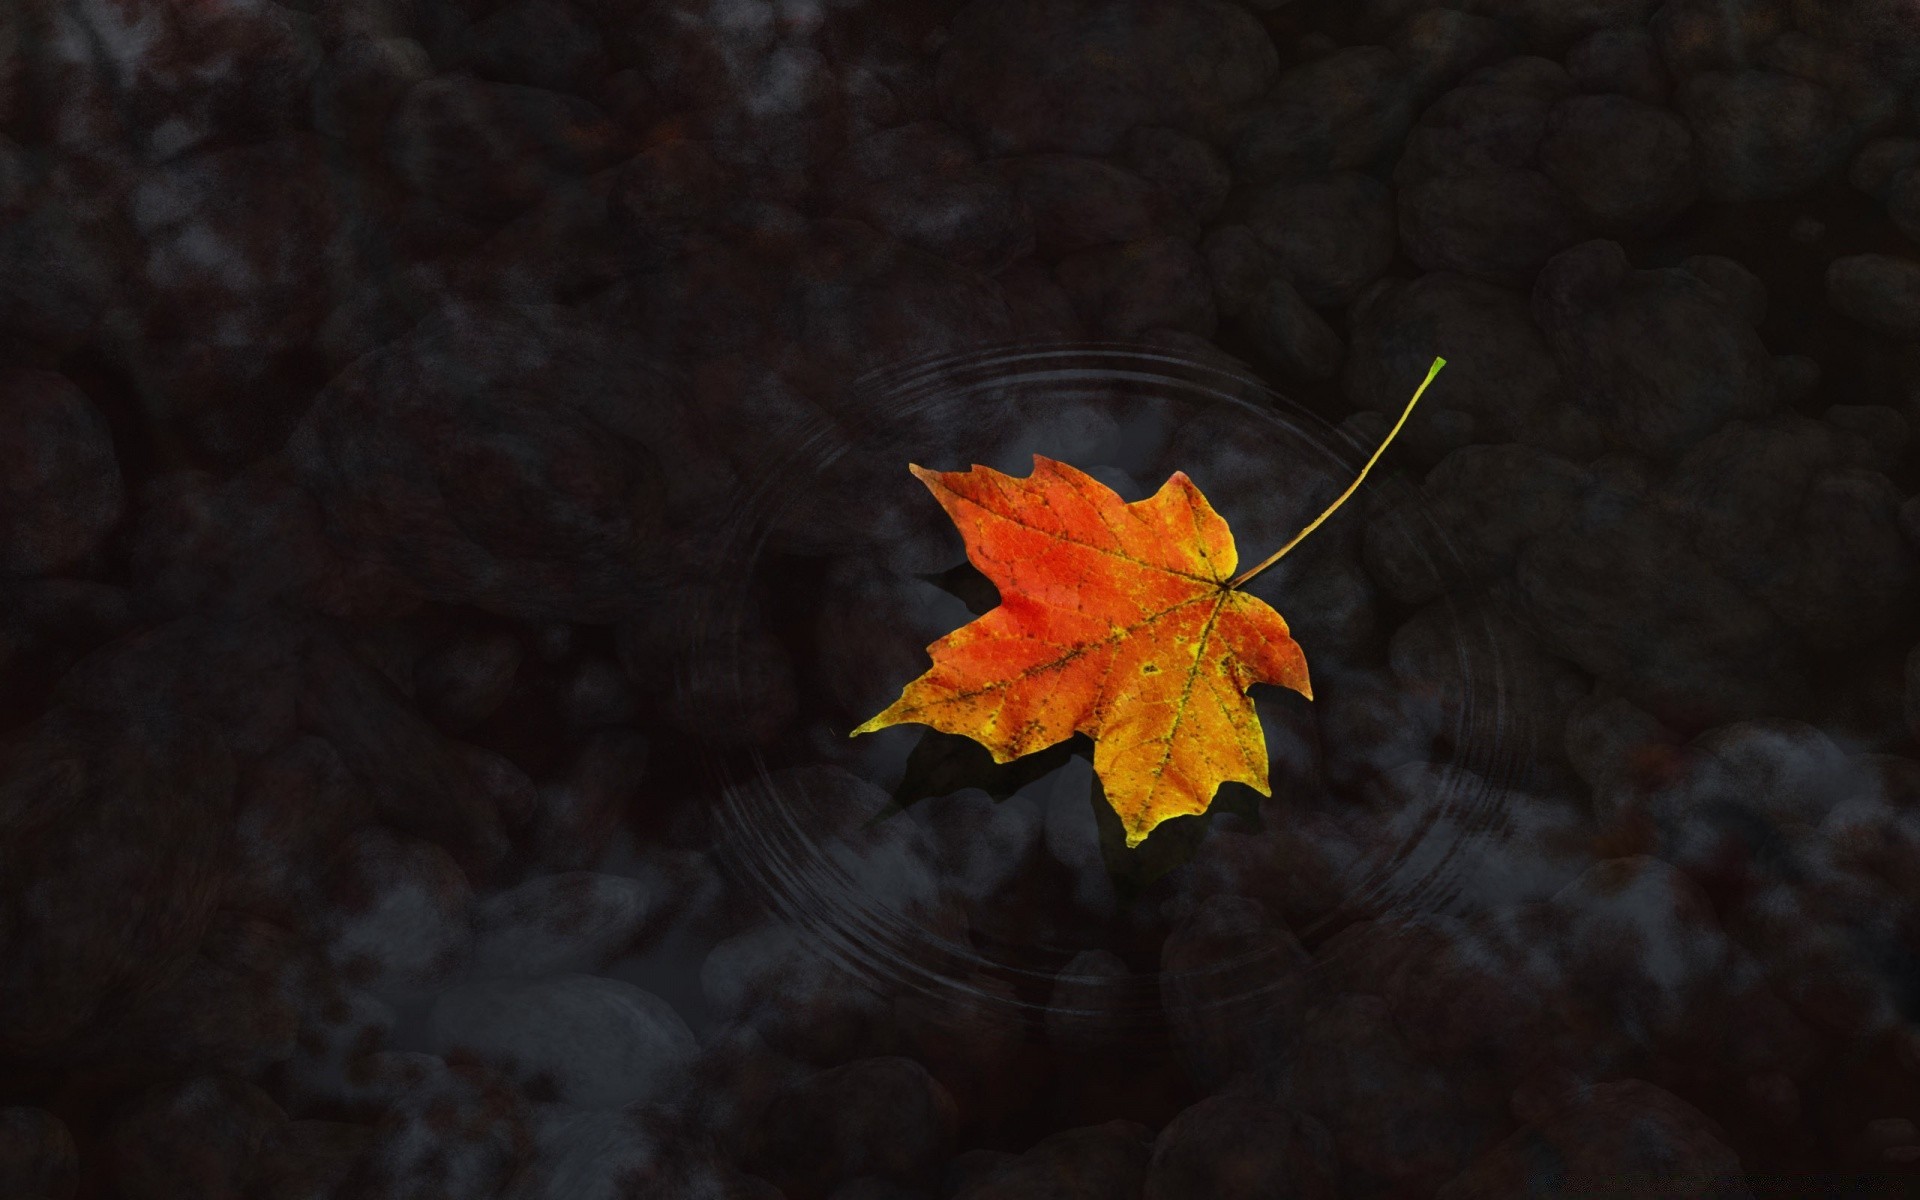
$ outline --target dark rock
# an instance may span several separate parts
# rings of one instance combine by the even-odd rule
[[[670,890],[678,881],[656,863],[653,873],[644,878],[581,871],[539,876],[477,902],[473,912],[475,932],[468,968],[477,977],[540,977],[566,972],[597,970],[627,947],[672,906]]]
[[[1209,144],[1179,131],[1160,127],[1143,126],[1132,131],[1124,144],[1122,157],[1129,169],[1170,198],[1176,211],[1196,225],[1204,226],[1217,216],[1233,181],[1227,164]]]
[[[1280,182],[1260,188],[1250,198],[1246,223],[1271,251],[1303,299],[1316,306],[1346,304],[1390,266],[1396,250],[1393,199],[1389,189],[1370,176],[1347,172],[1296,182]]]
[[[1704,70],[1720,70],[1743,67],[1755,61],[1762,46],[1790,25],[1788,6],[1775,0],[1730,8],[1709,0],[1670,0],[1654,13],[1649,27],[1670,77],[1682,81]]]
[[[584,93],[607,70],[608,60],[598,28],[579,11],[562,0],[518,0],[496,9],[464,32],[453,55],[456,64],[488,80],[563,92]]]
[[[1467,176],[1441,176],[1402,189],[1399,198],[1399,230],[1408,256],[1428,270],[1451,270],[1500,282],[1525,284],[1555,254],[1577,239],[1578,229],[1572,203],[1561,188],[1540,173],[1525,169],[1504,169]]]
[[[1425,110],[1408,137],[1394,170],[1394,183],[1403,189],[1438,177],[1465,176],[1523,168],[1531,163],[1554,107],[1554,98],[1525,87],[1470,83],[1449,91]]]
[[[348,1186],[353,1170],[373,1139],[367,1127],[346,1122],[308,1119],[287,1122],[256,1159],[256,1173],[265,1200],[292,1200],[302,1197],[338,1194]]]
[[[1717,255],[1692,255],[1681,264],[1688,271],[1718,291],[1747,322],[1757,328],[1763,323],[1767,311],[1768,297],[1764,283],[1748,269],[1733,259]]]
[[[156,1090],[116,1124],[109,1136],[109,1152],[120,1193],[132,1200],[167,1200],[182,1195],[235,1196],[243,1194],[251,1179],[256,1159],[276,1136],[287,1118],[267,1094],[242,1081],[203,1075],[185,1083]]]
[[[719,163],[707,143],[678,137],[651,145],[615,169],[606,200],[607,217],[619,234],[639,244],[638,260],[662,265],[688,246],[693,234],[711,224],[739,185],[734,173]]]
[[[862,223],[815,221],[807,246],[785,272],[779,303],[795,317],[794,342],[781,362],[782,372],[811,396],[824,398],[846,394],[846,385],[871,368],[1005,340],[1011,327],[1007,309],[990,278],[880,236]]]
[[[1695,156],[1700,168],[1702,196],[1716,201],[1748,201],[1784,198],[1808,191],[1841,166],[1856,140],[1831,91],[1816,83],[1777,71],[1749,69],[1737,71],[1704,71],[1687,80],[1677,92],[1674,104],[1693,132]]]
[[[1418,1195],[1459,1171],[1484,1142],[1484,1122],[1465,1108],[1445,1073],[1413,1054],[1395,1028],[1387,1003],[1378,996],[1343,994],[1310,1013],[1298,1033],[1298,1048],[1284,1085],[1286,1102],[1318,1118],[1331,1132],[1344,1169]]]
[[[1134,1122],[1118,1120],[1099,1125],[1071,1129],[1049,1136],[989,1177],[957,1195],[955,1200],[1038,1200],[1042,1197],[1069,1196],[1077,1200],[1125,1200],[1139,1195],[1149,1159],[1148,1130]]]
[[[450,1065],[431,1055],[382,1051],[365,1057],[358,1070],[379,1107],[372,1141],[350,1178],[347,1193],[375,1200],[394,1200],[426,1194],[478,1196],[497,1195],[533,1150],[526,1101],[505,1079],[476,1063]]]
[[[326,893],[331,907],[319,920],[326,933],[326,955],[349,982],[386,996],[407,1000],[432,993],[451,979],[467,955],[471,939],[469,884],[452,858],[436,846],[372,827],[358,831],[339,849],[329,867]]]
[[[1634,1189],[1677,1197],[1739,1198],[1749,1196],[1738,1157],[1725,1141],[1726,1135],[1711,1119],[1665,1090],[1639,1080],[1625,1079],[1584,1086],[1555,1112],[1531,1123],[1498,1144],[1438,1192],[1440,1200],[1485,1200],[1525,1193],[1548,1171],[1553,1195],[1576,1195],[1595,1190]]]
[[[316,131],[363,148],[377,145],[395,108],[409,89],[433,75],[433,64],[425,48],[408,37],[361,37],[347,39],[331,52],[316,74],[313,90],[313,120]]]
[[[1152,236],[1164,222],[1167,207],[1163,195],[1143,178],[1098,159],[1061,154],[1041,154],[995,160],[992,168],[1006,178],[1032,218],[1034,248],[1043,258],[1056,258],[1095,246],[1132,241]]]
[[[896,1056],[864,1059],[816,1073],[776,1096],[757,1124],[749,1160],[756,1170],[789,1191],[820,1192],[837,1180],[873,1174],[904,1183],[924,1175],[951,1153],[956,1116],[952,1098],[917,1062]]]
[[[1283,371],[1309,380],[1329,378],[1338,372],[1344,349],[1337,334],[1282,276],[1270,277],[1235,320],[1235,326],[1273,366]]]
[[[1853,186],[1877,199],[1886,200],[1898,178],[1920,162],[1920,139],[1908,137],[1886,137],[1870,141],[1854,156],[1849,172],[1849,179]]]
[[[211,920],[221,883],[220,846],[231,817],[234,770],[226,745],[209,725],[183,713],[62,705],[10,733],[0,751],[0,867],[13,888],[32,897],[31,906],[9,906],[7,937],[14,968],[0,987],[9,1019],[0,1042],[15,1057],[46,1055],[185,968]]]
[[[402,179],[417,192],[463,214],[484,220],[504,219],[523,212],[564,179],[584,176],[617,160],[620,135],[603,113],[580,97],[522,85],[486,82],[451,74],[422,82],[407,90],[385,134],[388,158]]]
[[[77,349],[94,332],[113,290],[114,267],[109,244],[95,235],[79,197],[57,188],[25,198],[19,205],[0,205],[0,331],[38,344],[57,354]]]
[[[0,573],[46,574],[77,563],[92,553],[121,516],[123,489],[110,431],[85,394],[65,377],[50,371],[16,369],[0,374],[0,422],[9,432],[0,451],[0,489]]]
[[[1089,327],[1114,338],[1134,338],[1157,326],[1211,336],[1216,326],[1212,284],[1204,261],[1188,241],[1168,236],[1151,238],[1081,251],[1060,261],[1055,276]]]
[[[1016,337],[1030,340],[1075,339],[1084,335],[1084,326],[1071,298],[1055,281],[1051,273],[1041,264],[1029,261],[1015,264],[999,273],[995,279],[1010,314],[1010,329]]]
[[[1554,108],[1538,150],[1539,169],[1562,189],[1585,220],[1596,230],[1647,233],[1662,229],[1692,203],[1699,185],[1693,156],[1692,137],[1685,125],[1664,110],[1622,95],[1574,96]]]
[[[0,1110],[0,1185],[10,1194],[54,1200],[72,1200],[78,1186],[79,1168],[75,1140],[65,1124],[49,1112],[35,1108],[13,1107]]]
[[[1886,195],[1888,215],[1898,230],[1909,239],[1920,240],[1920,167],[1904,169],[1894,176]]]
[[[428,1043],[443,1056],[465,1055],[488,1064],[531,1091],[580,1108],[617,1108],[661,1097],[676,1086],[696,1055],[697,1046],[683,1019],[663,1000],[626,982],[576,974],[533,980],[502,981],[464,985],[439,995],[427,1016]]]
[[[1906,661],[1904,705],[1904,713],[1909,728],[1914,731],[1916,736],[1920,736],[1920,644],[1910,653]]]
[[[1689,1018],[1724,995],[1730,982],[1736,948],[1721,930],[1705,894],[1694,881],[1670,864],[1649,856],[1600,861],[1555,895],[1549,906],[1549,928],[1543,932],[1564,975],[1561,1003],[1610,1023],[1626,1039],[1643,1044],[1682,1033]],[[1656,958],[1650,951],[1655,945],[1663,948]]]
[[[1590,472],[1543,451],[1520,445],[1474,445],[1452,452],[1427,474],[1419,505],[1422,521],[1431,521],[1445,541],[1448,553],[1430,562],[1419,527],[1410,527],[1395,519],[1378,519],[1368,526],[1365,557],[1370,572],[1397,601],[1423,604],[1457,582],[1493,580],[1510,572],[1521,548],[1533,538],[1552,532],[1571,511],[1593,480]],[[1451,580],[1443,572],[1464,571],[1463,580]]]
[[[1196,117],[1253,99],[1273,82],[1278,56],[1263,28],[1245,9],[1217,0],[1179,4],[1158,0],[1130,7],[1122,13],[1084,0],[1047,0],[1039,4],[994,0],[973,0],[956,14],[936,70],[941,107],[955,123],[974,132],[994,152],[1053,150],[1100,154],[1113,150],[1128,130],[1143,123],[1180,126]]]
[[[1472,413],[1478,439],[1491,442],[1525,436],[1550,410],[1564,406],[1562,381],[1555,358],[1530,315],[1526,296],[1495,284],[1449,272],[1434,272],[1409,283],[1385,282],[1361,298],[1351,320],[1353,351],[1344,380],[1344,392],[1357,407],[1397,415],[1436,355],[1450,359],[1422,402]]]
[[[1667,486],[1678,516],[1703,558],[1823,650],[1863,644],[1889,631],[1910,604],[1919,569],[1897,525],[1900,493],[1885,477],[1849,461],[1854,436],[1802,418],[1782,418],[1760,425],[1732,421],[1685,455]]]
[[[1561,254],[1543,272],[1534,290],[1533,312],[1555,350],[1565,377],[1575,382],[1578,402],[1596,417],[1613,443],[1649,454],[1671,455],[1700,439],[1727,419],[1766,411],[1775,399],[1772,360],[1755,331],[1723,293],[1685,270],[1631,271],[1619,244],[1596,240]]]
[[[836,161],[835,180],[828,183],[829,187],[850,188],[866,183],[911,176],[952,174],[976,166],[979,156],[967,139],[942,121],[924,120],[878,130],[850,141]]]
[[[464,868],[483,875],[506,853],[503,825],[522,822],[534,808],[532,782],[507,760],[477,747],[447,740],[397,696],[391,687],[340,647],[321,643],[309,659],[305,690],[297,702],[304,722],[332,742],[342,760],[365,785],[380,817],[395,828],[440,840],[457,855]]]
[[[414,696],[428,714],[444,728],[454,733],[479,723],[496,710],[510,692],[525,650],[520,640],[499,631],[455,639],[438,648],[417,663],[413,673]]]
[[[282,443],[317,382],[302,363],[325,316],[329,287],[326,259],[312,250],[331,240],[342,216],[332,196],[338,190],[326,177],[321,142],[311,135],[291,135],[265,142],[203,151],[170,160],[147,175],[128,199],[132,221],[146,244],[139,344],[133,351],[166,425],[179,429],[212,456],[231,464],[259,457]],[[214,324],[222,331],[217,339],[205,335]]]
[[[1003,179],[987,171],[977,169],[962,174],[895,178],[864,189],[849,211],[894,238],[967,267],[992,274],[1034,249],[1034,225],[1018,194]]]
[[[390,564],[431,596],[534,617],[609,619],[630,610],[644,593],[645,551],[658,535],[658,469],[634,400],[635,365],[595,334],[553,321],[552,310],[509,310],[488,315],[451,307],[428,318],[407,338],[357,362],[322,393],[287,448],[299,476],[315,494],[332,530],[366,559]],[[640,388],[661,386],[650,374]]]
[[[88,1055],[143,1057],[181,1069],[216,1072],[237,1077],[252,1077],[293,1056],[300,1018],[297,997],[301,988],[310,984],[313,967],[293,933],[258,919],[223,911],[216,916],[194,958],[177,974],[142,998],[138,1007],[103,1023],[89,1035]]]
[[[1469,87],[1486,87],[1510,92],[1527,93],[1551,103],[1567,96],[1574,90],[1572,79],[1559,63],[1550,58],[1529,54],[1515,57],[1476,72],[1465,81]]]
[[[1628,697],[1659,716],[1687,723],[1777,711],[1803,692],[1804,667],[1783,627],[1773,615],[1705,563],[1683,532],[1658,516],[1643,498],[1603,484],[1587,496],[1558,533],[1530,541],[1520,553],[1515,577],[1522,609],[1554,651],[1619,687]]]
[[[1669,81],[1654,40],[1643,28],[1603,28],[1576,45],[1568,53],[1565,62],[1569,75],[1581,90],[1593,93],[1616,93],[1652,105],[1662,105],[1668,97]]]
[[[1414,70],[1422,88],[1452,83],[1465,74],[1509,57],[1518,46],[1515,32],[1501,21],[1449,7],[1429,7],[1413,14],[1397,27],[1389,41],[1390,48]]]
[[[1144,1200],[1189,1200],[1196,1197],[1214,1197],[1218,1200],[1247,1200],[1284,1195],[1306,1200],[1332,1200],[1337,1194],[1337,1166],[1329,1133],[1314,1120],[1251,1095],[1228,1093],[1208,1098],[1182,1111],[1156,1137],[1143,1194]]]
[[[1298,1023],[1305,1006],[1309,958],[1291,933],[1278,925],[1257,900],[1219,894],[1208,899],[1170,935],[1162,949],[1160,981],[1162,1003],[1171,1024],[1173,1038],[1191,1073],[1209,1087],[1218,1087],[1245,1073],[1282,1060],[1298,1035]]]
[[[835,1063],[860,1054],[886,1052],[884,1020],[888,1002],[804,940],[804,935],[778,923],[767,923],[728,938],[714,946],[700,968],[701,991],[712,1013],[722,1020],[750,1023],[769,1045],[810,1063]]]
[[[1862,254],[1838,258],[1830,263],[1826,274],[1827,299],[1832,306],[1848,317],[1881,332],[1903,338],[1920,334],[1920,262],[1878,254]]]
[[[1280,275],[1278,260],[1247,225],[1241,224],[1223,224],[1210,229],[1200,244],[1200,250],[1207,263],[1210,277],[1213,283],[1216,309],[1221,316],[1229,318],[1238,316],[1258,297],[1269,281]]]
[[[1233,163],[1244,176],[1259,180],[1369,167],[1398,142],[1412,123],[1416,88],[1411,70],[1394,52],[1380,45],[1343,49],[1288,71],[1245,119],[1233,144]]]

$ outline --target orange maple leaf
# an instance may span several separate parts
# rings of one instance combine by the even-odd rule
[[[1001,605],[927,647],[934,665],[905,687],[895,703],[851,732],[856,735],[907,722],[970,737],[1003,763],[1084,732],[1094,739],[1094,768],[1132,848],[1166,818],[1204,812],[1221,782],[1238,781],[1270,795],[1264,736],[1248,688],[1257,683],[1277,684],[1312,697],[1306,658],[1279,612],[1240,586],[1280,559],[1354,493],[1445,361],[1438,358],[1405,411],[1350,487],[1324,513],[1260,565],[1236,577],[1237,553],[1228,525],[1185,474],[1176,471],[1153,497],[1130,504],[1086,473],[1036,453],[1031,475],[1020,479],[977,464],[969,471],[941,472],[910,466],[956,523],[972,563],[1000,590]]]

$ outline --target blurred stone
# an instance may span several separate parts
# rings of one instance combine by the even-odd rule
[[[1719,292],[1747,322],[1757,328],[1764,322],[1769,296],[1764,283],[1751,271],[1733,259],[1717,255],[1692,255],[1683,262],[1683,267]]]
[[[1837,258],[1830,263],[1826,275],[1827,301],[1844,315],[1878,331],[1898,337],[1910,337],[1920,333],[1920,262],[1878,254],[1863,254]]]
[[[387,154],[395,170],[416,192],[483,221],[504,219],[530,208],[562,178],[584,176],[618,158],[619,133],[601,111],[580,97],[517,84],[485,82],[449,74],[424,81],[407,90],[385,134]]]
[[[526,1099],[503,1077],[475,1063],[451,1065],[429,1054],[382,1052],[366,1056],[358,1070],[379,1106],[371,1143],[353,1173],[353,1191],[372,1200],[401,1200],[422,1195],[482,1196],[499,1194],[532,1149]]]
[[[1595,415],[1614,444],[1652,455],[1671,455],[1700,439],[1727,419],[1766,411],[1775,399],[1771,356],[1735,304],[1692,273],[1675,269],[1633,271],[1618,243],[1599,241],[1584,244],[1554,258],[1534,288],[1533,312],[1554,348],[1565,376],[1576,382],[1578,402]]]
[[[243,1081],[202,1075],[179,1085],[161,1088],[146,1096],[134,1111],[116,1123],[110,1136],[108,1152],[120,1193],[132,1200],[164,1200],[183,1195],[240,1196],[251,1180],[255,1160],[284,1127],[286,1116],[267,1094]]]
[[[1307,380],[1327,379],[1337,373],[1345,350],[1337,334],[1284,277],[1277,275],[1267,281],[1235,319],[1235,325],[1265,359],[1280,370]]]
[[[1140,1194],[1150,1155],[1148,1130],[1134,1122],[1118,1120],[1099,1125],[1070,1129],[1050,1135],[993,1174],[958,1195],[955,1200],[1039,1200],[1043,1197],[1070,1196],[1087,1200],[1123,1200]]]
[[[1667,75],[1652,35],[1641,28],[1616,27],[1597,31],[1568,51],[1565,63],[1570,76],[1583,91],[1595,93],[1615,93],[1652,105],[1664,105],[1669,91]]]
[[[1399,25],[1390,39],[1390,48],[1412,68],[1423,88],[1452,83],[1465,74],[1509,57],[1518,41],[1511,27],[1489,16],[1438,6],[1422,8]]]
[[[1912,137],[1885,137],[1870,141],[1854,156],[1849,172],[1849,180],[1854,187],[1877,199],[1885,200],[1893,188],[1896,180],[1911,168],[1920,164],[1920,140]]]
[[[326,954],[348,980],[378,994],[408,999],[430,994],[450,979],[466,957],[470,942],[470,887],[456,863],[439,847],[373,827],[356,832],[340,850],[328,873],[327,895],[333,906],[322,920],[328,932]]]
[[[1394,146],[1412,123],[1415,92],[1410,68],[1392,51],[1383,46],[1360,46],[1343,49],[1289,70],[1246,117],[1233,144],[1233,163],[1245,177],[1261,180],[1369,167]]]
[[[518,639],[502,631],[452,640],[417,662],[413,675],[415,695],[424,710],[444,728],[456,732],[473,726],[488,717],[503,703],[512,687],[525,650]]]
[[[1277,54],[1264,30],[1246,9],[1217,0],[1178,4],[1160,0],[1130,8],[1117,21],[1111,11],[1086,0],[1047,0],[1039,4],[992,0],[973,0],[956,15],[938,61],[936,84],[942,107],[958,125],[971,129],[995,152],[1049,150],[1102,154],[1112,150],[1128,130],[1140,124],[1181,125],[1198,116],[1248,101],[1268,88],[1277,70]],[[1064,58],[1056,51],[1061,45],[1075,48]]]
[[[1081,251],[1060,261],[1055,275],[1090,328],[1118,339],[1136,338],[1151,328],[1164,327],[1212,336],[1216,325],[1211,282],[1205,263],[1188,241],[1172,237],[1157,237]]]
[[[1329,1133],[1316,1121],[1259,1098],[1230,1092],[1210,1097],[1182,1111],[1156,1137],[1143,1194],[1144,1200],[1195,1200],[1203,1196],[1219,1200],[1259,1200],[1282,1195],[1305,1200],[1334,1200],[1338,1170]]]
[[[1031,251],[1035,238],[1033,223],[1018,194],[995,174],[978,169],[949,176],[900,177],[862,190],[851,211],[888,235],[964,266],[992,274]]]
[[[514,0],[469,27],[457,41],[454,56],[459,65],[487,80],[582,94],[607,70],[608,60],[598,28],[581,12],[563,0]]]
[[[1636,1079],[1622,1079],[1583,1087],[1556,1112],[1532,1122],[1500,1143],[1439,1191],[1439,1200],[1490,1200],[1525,1193],[1536,1186],[1542,1162],[1553,1163],[1552,1195],[1570,1195],[1623,1189],[1678,1198],[1738,1200],[1750,1196],[1736,1153],[1725,1144],[1725,1133],[1705,1115],[1663,1089]]]
[[[72,1200],[78,1187],[79,1169],[75,1140],[65,1124],[46,1110],[23,1107],[0,1108],[0,1185],[10,1194],[54,1200]]]
[[[1804,693],[1804,662],[1777,618],[1706,564],[1681,531],[1659,517],[1644,501],[1604,485],[1585,499],[1555,535],[1532,540],[1521,550],[1515,575],[1519,602],[1551,649],[1605,679],[1657,716],[1688,723],[1774,712]]]
[[[1540,172],[1524,169],[1507,169],[1462,176],[1441,176],[1403,188],[1399,197],[1399,231],[1408,256],[1425,269],[1455,271],[1499,282],[1527,283],[1547,260],[1577,239],[1577,223],[1571,203],[1565,192]]]
[[[1593,480],[1586,470],[1537,449],[1520,445],[1474,445],[1452,452],[1428,473],[1418,508],[1420,524],[1410,524],[1387,513],[1368,525],[1365,556],[1369,570],[1400,603],[1422,603],[1468,581],[1490,581],[1510,572],[1522,547],[1534,537],[1550,534],[1570,514]],[[1433,521],[1449,552],[1441,557],[1422,546],[1426,521]],[[1450,570],[1463,571],[1461,580],[1449,579]]]
[[[224,874],[219,849],[231,820],[234,773],[231,755],[213,725],[174,710],[149,713],[67,703],[10,732],[0,749],[0,872],[33,901],[30,906],[10,906],[6,924],[13,969],[0,982],[0,1000],[10,1017],[0,1033],[0,1047],[15,1057],[45,1057],[172,978],[189,964],[213,916]]]
[[[1286,1102],[1317,1117],[1331,1132],[1344,1169],[1389,1183],[1411,1194],[1421,1194],[1456,1172],[1484,1142],[1484,1121],[1464,1108],[1446,1074],[1412,1053],[1394,1027],[1386,1002],[1378,996],[1343,994],[1309,1013],[1299,1033],[1299,1047],[1283,1083]]]
[[[433,75],[433,63],[426,50],[416,41],[403,37],[354,37],[343,42],[331,52],[316,74],[313,91],[313,125],[322,134],[363,147],[377,144],[396,105],[411,87]]]
[[[1751,69],[1736,71],[1703,71],[1687,80],[1677,91],[1675,106],[1692,130],[1704,198],[1717,201],[1746,201],[1785,198],[1811,189],[1843,163],[1854,142],[1847,120],[1838,112],[1832,93],[1816,83],[1772,70]]]
[[[636,606],[652,569],[642,550],[661,536],[659,463],[647,445],[659,424],[640,420],[633,395],[663,386],[606,339],[553,308],[483,310],[453,304],[426,318],[405,338],[359,360],[328,384],[286,448],[297,476],[315,495],[330,530],[360,558],[389,565],[432,596],[535,618],[618,617]]]
[[[477,902],[474,911],[474,940],[468,970],[476,977],[540,977],[568,972],[596,970],[618,954],[673,905],[669,890],[675,882],[661,864],[650,879],[579,871],[536,877]]]
[[[1224,318],[1236,318],[1259,296],[1269,282],[1280,274],[1278,260],[1246,224],[1220,224],[1207,232],[1200,245],[1214,288],[1216,310]]]
[[[1477,440],[1492,442],[1528,437],[1547,412],[1565,406],[1560,370],[1540,330],[1533,324],[1525,295],[1492,283],[1449,272],[1433,272],[1409,283],[1393,280],[1376,285],[1356,303],[1351,323],[1353,348],[1343,380],[1344,393],[1358,408],[1396,415],[1437,355],[1449,358],[1448,366],[1436,377],[1422,403],[1455,408],[1473,415]]]
[[[1203,141],[1174,129],[1142,125],[1129,134],[1121,154],[1129,169],[1169,197],[1175,210],[1194,224],[1202,226],[1216,218],[1233,182],[1229,167],[1214,148]]]
[[[795,931],[778,923],[765,923],[719,942],[708,954],[700,969],[701,992],[715,1017],[752,1024],[769,1045],[809,1062],[835,1063],[860,1054],[884,1052],[886,1030],[882,1024],[886,1002],[830,958],[824,956]]]
[[[684,1020],[663,1000],[626,982],[570,973],[545,979],[470,984],[444,992],[434,1003],[427,1019],[427,1039],[442,1055],[465,1054],[494,1067],[536,1095],[584,1108],[616,1108],[660,1097],[678,1084],[698,1051]]]
[[[899,1183],[913,1180],[944,1160],[951,1151],[955,1130],[955,1112],[951,1096],[918,1064],[902,1057],[866,1058],[814,1074],[775,1096],[757,1123],[748,1162],[789,1192],[820,1192],[837,1180],[877,1174]]]
[[[51,371],[15,369],[0,375],[0,423],[9,431],[0,448],[0,573],[45,574],[76,563],[90,554],[121,517],[123,486],[109,429],[86,395],[66,378]]]
[[[1755,61],[1762,46],[1790,24],[1786,4],[1764,3],[1729,7],[1710,0],[1669,0],[1653,14],[1649,27],[1667,71],[1674,80],[1683,80],[1705,70],[1743,67]]]
[[[1132,241],[1152,236],[1163,221],[1165,204],[1161,193],[1141,177],[1099,159],[1062,154],[1041,154],[995,159],[991,168],[1009,181],[1016,195],[1032,217],[1036,253],[1051,259],[1096,246]]]
[[[1171,1025],[1174,1043],[1194,1077],[1210,1088],[1284,1060],[1295,1049],[1307,991],[1308,956],[1291,933],[1278,925],[1257,900],[1219,894],[1206,900],[1170,934],[1161,951],[1160,995]]]
[[[1347,172],[1290,183],[1275,183],[1260,188],[1250,197],[1247,224],[1273,254],[1304,301],[1317,306],[1346,304],[1390,266],[1396,250],[1392,192],[1370,176]]]
[[[1690,205],[1699,189],[1690,134],[1686,126],[1665,110],[1621,95],[1573,96],[1554,108],[1537,153],[1541,171],[1561,188],[1588,223],[1597,230],[1646,233],[1662,229]]]

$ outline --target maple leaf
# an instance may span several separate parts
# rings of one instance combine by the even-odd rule
[[[1445,361],[1437,359],[1404,413],[1346,492],[1287,544],[1253,569],[1236,576],[1237,551],[1227,523],[1186,475],[1178,471],[1150,498],[1130,504],[1087,473],[1036,453],[1031,474],[1021,479],[977,464],[968,471],[939,472],[909,465],[956,523],[971,561],[1001,592],[999,606],[928,646],[933,666],[905,687],[896,702],[851,732],[855,735],[912,722],[972,738],[1002,764],[1084,732],[1094,740],[1094,768],[1133,848],[1166,818],[1206,811],[1220,783],[1237,780],[1270,795],[1265,741],[1248,688],[1264,682],[1312,696],[1306,657],[1281,614],[1240,587],[1287,553],[1354,493]]]

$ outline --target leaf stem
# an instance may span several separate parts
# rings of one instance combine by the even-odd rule
[[[1309,524],[1278,550],[1262,562],[1237,576],[1227,585],[1229,590],[1236,589],[1272,566],[1293,549],[1343,505],[1356,491],[1404,425],[1421,396],[1446,363],[1444,358],[1436,357],[1426,376],[1385,438],[1346,490]]]

